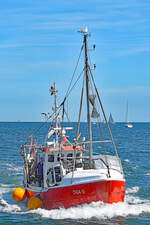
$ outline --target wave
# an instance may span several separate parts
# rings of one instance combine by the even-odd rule
[[[4,165],[8,167],[6,168],[8,172],[9,171],[15,173],[16,175],[23,174],[23,167],[22,166],[18,166],[14,164],[7,163]]]
[[[137,169],[141,167],[137,165],[133,167],[133,169]]]
[[[130,163],[130,160],[129,159],[125,159],[124,162]]]
[[[2,196],[4,193],[7,193],[11,191],[12,189],[12,185],[5,184],[1,184],[0,182],[0,200]]]
[[[137,193],[139,191],[139,187],[138,186],[134,186],[136,187],[129,188],[126,190],[126,194]]]
[[[146,173],[145,176],[150,176],[150,173]]]

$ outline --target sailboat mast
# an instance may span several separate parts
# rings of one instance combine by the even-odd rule
[[[90,158],[89,163],[91,169],[92,167],[92,157],[93,153],[92,148],[92,135],[91,122],[90,111],[89,96],[89,77],[88,62],[87,47],[87,39],[88,35],[86,34],[84,34],[84,38],[85,54],[85,66],[86,82],[86,90],[87,106],[87,114],[88,130],[88,137],[90,142],[89,145],[89,154]]]
[[[128,103],[127,101],[126,109],[126,113],[125,122],[128,123]]]

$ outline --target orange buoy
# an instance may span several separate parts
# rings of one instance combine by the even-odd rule
[[[37,209],[42,207],[42,200],[39,198],[35,196],[31,198],[30,198],[28,202],[28,207],[30,210]]]
[[[21,187],[18,187],[14,189],[12,195],[13,199],[18,202],[23,201],[26,197],[26,190]]]

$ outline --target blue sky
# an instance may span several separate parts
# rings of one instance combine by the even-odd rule
[[[111,111],[115,121],[124,121],[125,115],[126,102],[128,101],[129,105],[129,120],[137,122],[150,122],[150,26],[150,0],[101,0],[57,0],[53,1],[47,0],[33,0],[29,1],[23,0],[1,0],[0,17],[0,100],[1,107],[0,114],[0,121],[42,121],[41,112],[51,111],[52,99],[49,94],[49,85],[55,81],[59,90],[59,100],[64,95],[72,75],[79,53],[82,42],[82,36],[76,31],[87,26],[91,34],[91,38],[88,39],[90,45],[96,44],[96,51],[91,54],[92,61],[97,66],[94,74],[98,89],[101,95],[105,110],[108,116]],[[70,101],[68,104],[73,117],[76,110],[75,104],[78,99],[78,90],[73,97],[73,105]]]

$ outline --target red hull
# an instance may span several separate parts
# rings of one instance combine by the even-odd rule
[[[125,191],[125,181],[101,181],[99,182],[89,183],[77,185],[73,185],[68,187],[59,187],[50,189],[46,192],[40,193],[41,197],[43,201],[43,208],[48,209],[55,209],[61,207],[69,208],[69,207],[92,202],[101,201],[105,203],[113,203],[122,202],[124,201]]]

